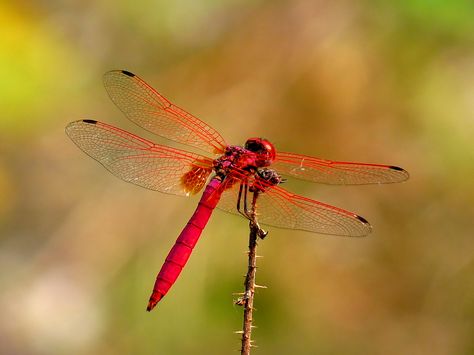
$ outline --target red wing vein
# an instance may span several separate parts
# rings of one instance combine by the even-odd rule
[[[189,145],[213,154],[223,152],[226,146],[225,142],[219,133],[202,121],[176,106],[169,101],[138,77],[130,73],[118,70],[109,72],[104,75],[104,84],[109,95],[112,100],[125,115],[132,121],[150,132],[183,144]]]
[[[276,171],[282,174],[313,182],[328,184],[370,184],[393,183],[399,182],[407,180],[409,176],[407,172],[399,167],[387,165],[363,163],[341,162],[320,159],[312,157],[290,153],[278,152],[276,159],[272,166]]]
[[[347,236],[364,236],[370,233],[371,229],[370,224],[363,218],[351,212],[291,193],[277,186],[266,186],[266,191],[258,195],[256,209],[258,221],[263,224],[283,228],[301,230],[323,234]],[[239,183],[235,183],[232,187],[224,191],[218,206],[222,210],[233,213],[238,213],[236,206],[238,197]]]
[[[212,159],[203,156],[168,147],[158,145],[115,127],[95,121],[85,120],[70,123],[66,128],[66,132],[76,145],[115,175],[125,181],[150,189],[172,194],[187,195],[191,192],[195,193],[200,189],[188,184],[199,183],[195,180],[184,185],[182,178],[191,171],[197,168],[202,169],[204,174],[201,180],[206,178],[212,171]]]

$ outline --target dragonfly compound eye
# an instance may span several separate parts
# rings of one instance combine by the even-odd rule
[[[276,154],[275,146],[267,140],[262,138],[251,138],[246,141],[245,145],[245,149],[246,149],[257,154],[256,162],[260,167],[269,166],[275,158]]]

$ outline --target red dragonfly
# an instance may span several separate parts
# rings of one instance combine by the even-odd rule
[[[202,155],[158,144],[108,124],[89,119],[72,122],[66,128],[66,133],[79,148],[103,165],[109,171],[123,180],[149,189],[172,194],[189,196],[205,189],[196,210],[171,249],[157,277],[147,309],[151,311],[176,281],[216,206],[228,212],[239,213],[249,219],[253,218],[249,201],[256,201],[259,222],[266,225],[325,234],[356,237],[368,235],[372,229],[367,220],[357,214],[288,192],[278,185],[284,181],[279,174],[318,183],[329,184],[373,184],[401,182],[408,179],[408,173],[399,166],[331,161],[308,156],[277,151],[268,140],[260,138],[249,138],[243,147],[228,145],[218,132],[202,121],[173,104],[136,75],[124,70],[115,70],[104,74],[104,85],[111,99],[130,120],[146,130],[173,141],[198,149]],[[263,238],[267,234],[260,229],[259,237]]]

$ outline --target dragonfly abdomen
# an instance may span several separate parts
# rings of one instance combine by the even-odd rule
[[[170,251],[156,279],[153,291],[148,304],[147,311],[151,311],[156,305],[167,293],[179,276],[183,268],[187,262],[200,236],[220,198],[223,189],[219,189],[220,180],[213,178],[207,186],[193,215],[178,237],[174,245]]]

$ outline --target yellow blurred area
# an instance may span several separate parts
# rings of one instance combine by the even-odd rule
[[[282,150],[336,160],[393,164],[407,169],[412,176],[405,184],[372,186],[323,186],[289,180],[284,187],[299,194],[359,213],[370,221],[375,231],[365,239],[338,238],[271,228],[269,236],[259,244],[257,283],[268,287],[257,292],[254,334],[258,354],[418,354],[449,355],[474,353],[474,252],[472,246],[474,215],[474,10],[472,1],[306,1],[153,1],[147,0],[106,2],[45,0],[0,3],[0,336],[0,354],[228,354],[238,349],[243,310],[232,304],[233,293],[241,292],[246,268],[247,222],[216,210],[176,285],[151,314],[144,311],[157,271],[199,200],[155,193],[120,181],[75,147],[63,131],[70,121],[87,118],[100,120],[162,143],[164,142],[130,123],[108,98],[101,81],[104,71],[123,68],[138,74],[170,100],[216,128],[230,144],[242,144],[248,137],[263,136]]]

